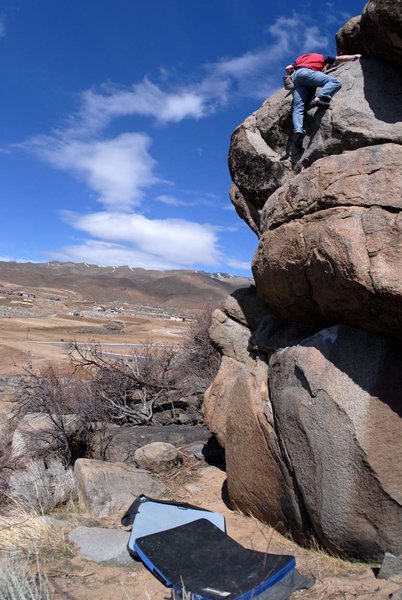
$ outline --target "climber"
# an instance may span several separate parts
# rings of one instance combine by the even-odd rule
[[[361,58],[361,54],[333,56],[325,56],[321,54],[313,53],[300,55],[292,64],[285,67],[287,75],[291,77],[293,84],[293,97],[292,112],[294,132],[294,145],[297,150],[302,150],[303,139],[305,132],[303,125],[304,114],[307,103],[307,108],[319,107],[328,108],[333,95],[341,88],[341,82],[337,79],[327,74],[323,73],[324,68],[340,63],[357,60]],[[315,91],[317,87],[322,88],[319,94],[315,96],[310,104],[308,103]]]

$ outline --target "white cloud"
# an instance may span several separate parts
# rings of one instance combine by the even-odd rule
[[[241,261],[233,258],[229,258],[228,260],[227,258],[227,265],[235,269],[243,270],[249,272],[250,277],[251,275],[251,259],[250,257],[250,261]]]
[[[0,256],[0,262],[12,262],[23,263],[30,262],[34,262],[36,261],[21,258],[17,258],[11,257],[4,255],[5,256]]]
[[[278,62],[285,64],[303,52],[320,50],[325,51],[328,43],[327,37],[321,33],[317,26],[311,24],[307,18],[299,14],[295,14],[291,17],[278,17],[267,29],[267,33],[272,37],[273,41],[262,48],[247,52],[240,56],[225,58],[211,64],[207,65],[207,76],[198,84],[198,89],[207,97],[213,97],[223,104],[229,101],[235,94],[252,97],[258,99],[266,97],[275,91],[279,86]]]
[[[266,65],[266,61],[268,57],[269,50],[266,49],[258,52],[248,52],[241,56],[228,59],[223,59],[219,62],[215,64],[213,68],[215,75],[228,75],[236,79],[240,79],[254,72],[259,71],[262,67]]]
[[[204,206],[208,206],[213,207],[216,203],[209,199],[201,197],[193,200],[182,200],[170,195],[163,194],[156,197],[156,200],[166,205],[178,207],[187,207]]]
[[[111,266],[128,265],[134,267],[140,267],[148,269],[168,270],[169,269],[180,268],[181,265],[167,261],[162,257],[151,255],[131,248],[116,244],[94,240],[89,240],[81,244],[62,247],[60,251],[56,252],[48,252],[47,255],[50,259],[54,260],[72,262],[85,262],[102,266]]]
[[[168,72],[161,70],[160,86],[147,78],[127,88],[123,88],[110,85],[84,91],[81,95],[79,108],[66,122],[63,127],[46,136],[37,136],[23,145],[53,167],[73,174],[97,194],[97,199],[104,207],[105,211],[82,215],[65,213],[66,220],[75,228],[94,238],[75,245],[66,246],[52,256],[61,260],[82,260],[99,264],[126,264],[156,268],[166,268],[192,266],[199,264],[215,267],[225,262],[234,268],[249,270],[249,263],[223,257],[218,246],[218,234],[223,228],[177,219],[150,219],[132,211],[142,200],[146,191],[161,181],[156,174],[156,162],[150,153],[151,138],[147,134],[136,132],[124,133],[108,139],[101,139],[101,134],[112,121],[119,118],[137,116],[150,118],[160,124],[178,123],[186,119],[203,119],[238,95],[259,98],[264,98],[280,86],[280,66],[304,51],[326,50],[327,38],[306,16],[296,14],[288,18],[279,17],[267,30],[271,38],[267,44],[238,56],[226,57],[204,66],[201,76],[191,85],[171,86]],[[189,197],[180,193],[156,195],[157,201],[173,207],[212,206],[214,198],[203,193]],[[194,151],[201,153],[201,149],[196,147]]]
[[[90,89],[81,94],[81,105],[78,115],[70,121],[69,129],[77,134],[100,131],[113,119],[123,116],[139,115],[153,118],[162,123],[179,122],[187,118],[201,118],[208,113],[207,100],[201,93],[185,88],[170,92],[166,92],[146,78],[142,82],[132,85],[130,89],[118,89],[110,87],[103,92],[96,92]]]
[[[150,155],[148,150],[151,142],[149,136],[139,133],[124,133],[112,139],[100,141],[81,141],[67,137],[59,139],[51,136],[39,136],[27,143],[28,147],[40,157],[54,167],[74,173],[79,178],[84,180],[88,186],[99,194],[99,201],[106,206],[112,208],[124,209],[136,204],[140,201],[146,188],[158,182],[153,172],[156,162]]]
[[[118,243],[128,243],[132,245],[131,249],[150,256],[162,262],[184,266],[200,263],[212,266],[216,266],[222,258],[218,248],[218,238],[215,228],[210,225],[193,222],[180,219],[157,219],[153,220],[136,213],[99,212],[85,215],[79,215],[72,213],[64,213],[65,220],[75,228],[103,241]]]
[[[320,29],[316,26],[306,27],[304,34],[304,39],[303,50],[307,52],[307,51],[318,50],[327,48],[328,44],[328,40],[327,36],[320,34]]]

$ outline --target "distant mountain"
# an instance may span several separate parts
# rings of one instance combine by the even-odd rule
[[[81,263],[63,263],[59,262],[33,263],[0,262],[0,286],[13,285],[33,292],[45,289],[54,293],[69,293],[77,300],[86,300],[100,303],[121,302],[148,304],[159,306],[187,308],[201,308],[210,302],[217,302],[237,288],[247,286],[254,282],[251,278],[239,277],[224,273],[210,273],[203,271],[182,270],[160,271],[125,266],[115,267],[103,267]]]

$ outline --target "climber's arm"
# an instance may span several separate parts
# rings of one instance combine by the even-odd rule
[[[341,63],[354,61],[359,59],[363,56],[360,54],[353,54],[351,55],[342,55],[336,56],[336,63]]]

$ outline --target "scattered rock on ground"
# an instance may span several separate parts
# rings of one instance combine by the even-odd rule
[[[140,448],[135,451],[135,458],[136,462],[140,468],[148,470],[155,473],[160,473],[169,470],[174,467],[179,465],[183,460],[179,451],[171,444],[160,442],[153,442]]]
[[[402,557],[397,557],[390,553],[386,552],[378,575],[378,579],[389,579],[393,577],[398,576],[402,578]]]
[[[127,550],[127,545],[129,534],[123,531],[98,527],[89,527],[81,526],[72,530],[68,535],[69,541],[78,546],[80,555],[84,558],[91,561],[102,564],[128,566],[135,568],[139,566],[130,556]]]
[[[169,443],[178,448],[192,443],[199,442],[206,443],[211,435],[207,427],[198,425],[197,426],[179,425],[168,425],[164,426],[154,425],[149,427],[139,426],[115,427],[111,427],[108,432],[110,439],[106,449],[106,456],[108,461],[123,462],[134,462],[134,455],[136,450],[145,445],[156,441]],[[97,444],[99,449],[101,441],[98,437]]]
[[[77,459],[74,468],[78,490],[79,504],[83,510],[97,517],[105,517],[119,514],[121,517],[129,506],[138,495],[143,494],[158,498],[165,492],[165,486],[148,473],[129,464],[123,463],[110,463],[88,459]]]

